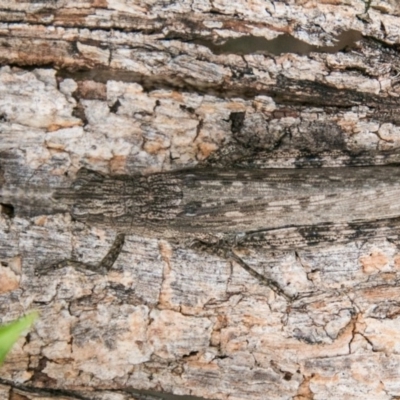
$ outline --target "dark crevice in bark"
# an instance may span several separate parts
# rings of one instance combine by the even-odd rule
[[[0,203],[0,212],[5,215],[6,215],[10,218],[12,218],[15,216],[14,207],[12,204],[8,204]]]
[[[17,389],[29,393],[36,394],[44,396],[51,396],[54,398],[69,396],[77,400],[92,400],[92,397],[83,396],[77,392],[73,391],[66,390],[60,389],[40,388],[34,387],[27,385],[19,384],[13,381],[10,381],[6,379],[0,378],[0,384],[8,386],[11,388]]]
[[[83,29],[91,32],[95,32],[100,30],[104,32],[140,33],[148,35],[160,34],[169,23],[168,19],[160,18],[154,19],[150,21],[149,20],[140,20],[139,18],[132,17],[126,27],[111,25],[107,27],[102,25],[101,27],[81,24],[77,23],[76,20],[72,23],[62,23],[57,20],[57,13],[50,13],[56,18],[48,22],[42,21],[44,20],[35,21],[31,19],[22,18],[19,20],[15,20],[11,22],[7,22],[8,26],[18,25],[22,23],[33,26],[41,26],[48,27],[53,26],[57,28],[74,29]],[[135,21],[139,21],[137,28],[134,28],[128,24],[134,23]],[[142,21],[143,21],[143,24],[152,24],[151,28],[146,28],[140,25]],[[87,16],[82,14],[78,16],[83,19]],[[158,23],[158,28],[153,26]],[[39,14],[35,14],[35,16],[39,16]],[[49,14],[44,13],[44,16]],[[0,35],[1,38],[4,35]]]
[[[60,69],[57,73],[58,77],[65,79],[69,78],[77,81],[88,80],[105,83],[110,80],[116,80],[124,82],[139,83],[148,92],[161,89],[178,90],[215,96],[225,98],[239,97],[245,99],[252,99],[256,96],[263,95],[272,97],[276,103],[280,104],[324,107],[347,108],[360,105],[380,109],[385,108],[398,108],[400,100],[394,97],[388,97],[347,89],[339,89],[319,82],[304,80],[295,80],[282,75],[278,75],[276,85],[264,86],[264,88],[252,87],[252,82],[232,82],[220,84],[196,81],[190,78],[163,76],[146,76],[135,72],[127,71],[96,68],[98,69],[84,70]]]
[[[239,54],[241,55],[259,52],[265,52],[270,54],[279,55],[286,53],[293,53],[306,55],[312,52],[325,53],[336,53],[344,50],[350,47],[363,37],[360,31],[350,30],[343,32],[335,38],[336,43],[331,46],[316,46],[300,40],[289,34],[282,34],[271,40],[268,40],[263,37],[250,35],[237,38],[229,38],[224,44],[215,44],[214,41],[206,39],[194,39],[193,43],[207,47],[215,54]]]
[[[6,379],[0,378],[0,384],[10,387],[12,389],[16,389],[22,392],[48,397],[49,396],[56,399],[60,397],[65,398],[66,396],[73,400],[93,400],[103,393],[114,393],[129,394],[133,395],[135,399],[140,400],[205,400],[204,398],[195,396],[185,395],[175,395],[168,393],[163,393],[154,391],[140,390],[129,388],[124,388],[123,390],[115,389],[108,389],[91,391],[87,394],[83,394],[78,391],[61,389],[39,388],[13,382]]]

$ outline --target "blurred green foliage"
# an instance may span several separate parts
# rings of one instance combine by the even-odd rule
[[[0,326],[0,365],[3,363],[6,356],[20,336],[22,334],[27,331],[38,317],[38,312],[33,312],[17,320],[3,326]]]

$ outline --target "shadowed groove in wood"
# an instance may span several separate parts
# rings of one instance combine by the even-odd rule
[[[263,52],[278,55],[285,53],[292,53],[305,55],[312,52],[331,53],[335,53],[343,50],[347,47],[351,46],[363,37],[360,31],[350,30],[342,33],[333,39],[334,44],[331,46],[314,46],[295,38],[289,34],[283,34],[272,40],[267,40],[263,37],[251,36],[245,36],[238,38],[231,38],[222,44],[214,44],[211,40],[197,39],[193,40],[194,43],[208,47],[214,54],[250,54],[259,52]]]

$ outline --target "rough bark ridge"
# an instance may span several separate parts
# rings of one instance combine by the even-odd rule
[[[395,399],[400,397],[400,255],[395,222],[363,227],[384,235],[359,238],[355,226],[352,241],[333,241],[327,246],[285,250],[242,246],[239,256],[258,273],[303,296],[290,303],[233,262],[172,243],[164,238],[128,235],[120,257],[107,275],[90,274],[68,267],[38,278],[34,272],[43,265],[66,259],[95,263],[106,254],[118,230],[86,225],[65,212],[48,213],[48,189],[68,188],[82,166],[109,175],[146,175],[204,164],[213,167],[277,168],[374,166],[398,163],[400,147],[399,88],[399,2],[373,0],[367,15],[362,0],[332,1],[234,1],[222,0],[140,1],[108,0],[0,1],[0,179],[2,202],[0,218],[0,317],[4,323],[35,307],[42,314],[34,330],[20,341],[1,370],[0,397],[7,399],[100,399],[123,400],[160,398],[162,392],[216,399]]]

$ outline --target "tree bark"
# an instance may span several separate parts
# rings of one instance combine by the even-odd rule
[[[0,227],[0,319],[4,324],[35,308],[42,314],[32,331],[19,341],[1,368],[0,395],[6,399],[108,399],[113,400],[174,398],[243,399],[400,399],[400,251],[394,235],[290,250],[243,249],[241,256],[254,270],[301,294],[298,301],[288,302],[236,264],[212,254],[200,253],[163,239],[132,234],[127,237],[121,254],[108,275],[89,274],[69,267],[41,277],[34,275],[41,266],[67,259],[96,263],[108,252],[118,229],[99,228],[74,220],[68,212],[52,213],[47,209],[46,192],[69,186],[82,166],[109,175],[143,175],[205,165],[212,168],[312,168],[386,165],[400,162],[399,78],[400,6],[395,0],[373,1],[367,14],[362,0],[332,1],[230,1],[226,0],[134,1],[112,0],[18,1],[0,0]],[[32,203],[41,206],[32,217]]]

